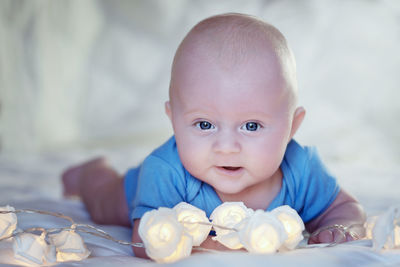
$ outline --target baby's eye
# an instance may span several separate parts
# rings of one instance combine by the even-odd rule
[[[199,121],[201,122],[197,122],[195,125],[202,130],[209,130],[215,128],[214,125],[213,126],[210,122],[204,121]]]
[[[261,127],[259,123],[253,122],[247,122],[246,124],[241,127],[241,129],[249,131],[256,131]]]

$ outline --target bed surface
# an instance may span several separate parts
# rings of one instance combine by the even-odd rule
[[[67,153],[56,155],[51,155],[31,157],[26,157],[24,161],[12,161],[0,157],[0,206],[9,205],[22,209],[35,209],[47,211],[60,212],[73,218],[75,222],[91,224],[105,231],[120,240],[130,241],[131,230],[125,227],[96,225],[91,221],[83,205],[79,200],[63,199],[61,195],[61,185],[59,179],[59,173],[75,159],[88,157],[83,152],[77,153]],[[200,266],[206,264],[216,265],[221,264],[235,266],[258,266],[267,262],[271,266],[298,266],[304,264],[311,266],[340,266],[347,265],[352,266],[359,265],[368,266],[395,265],[400,264],[400,250],[373,251],[371,240],[362,240],[331,247],[322,248],[318,247],[301,248],[290,252],[278,253],[274,255],[257,255],[241,252],[207,253],[195,254],[188,258],[172,264],[178,266]],[[130,247],[118,244],[108,240],[82,233],[85,242],[91,253],[89,258],[80,262],[74,262],[59,264],[63,266],[79,266],[83,265],[110,266],[117,264],[121,266],[133,265],[138,266],[156,266],[154,262],[133,257]],[[370,193],[374,189],[371,183],[372,188],[364,186],[356,192],[356,196],[362,203],[370,215],[377,215],[396,203],[400,203],[400,194]],[[41,226],[47,228],[62,227],[67,225],[64,220],[46,215],[36,214],[20,214],[18,218],[20,228],[24,229],[35,226]],[[11,242],[0,242],[0,264],[14,264],[19,263],[13,259]],[[380,182],[386,184],[397,183],[397,172],[390,175],[381,175]],[[109,155],[116,161],[121,151],[109,151]],[[354,177],[354,179],[370,179],[377,174],[373,172],[369,178],[364,172],[362,177]],[[346,175],[346,168],[341,171]]]
[[[169,71],[175,49],[188,30],[201,19],[218,13],[241,12],[256,15],[277,26],[288,39],[297,61],[300,102],[308,114],[295,138],[300,144],[316,146],[324,163],[337,178],[340,185],[358,199],[370,216],[379,214],[394,206],[400,207],[400,93],[399,86],[400,54],[398,48],[400,41],[399,0],[371,1],[358,0],[340,1],[285,1],[243,0],[215,1],[178,0],[118,1],[113,2],[98,0],[76,1],[5,1],[0,2],[0,105],[0,205],[60,212],[72,217],[76,222],[93,224],[80,201],[63,199],[60,174],[66,167],[99,155],[105,155],[121,174],[141,162],[146,155],[171,136],[172,130],[163,108],[168,96]],[[261,265],[278,266],[400,266],[400,250],[373,251],[369,239],[327,248],[310,248],[264,256],[238,252],[197,254],[174,264],[178,266],[257,266]],[[83,236],[92,256],[81,262],[64,263],[59,266],[157,266],[154,262],[133,257],[130,248],[92,236]],[[20,216],[20,228],[32,226],[54,227],[64,223],[56,218],[35,214]],[[130,240],[131,229],[115,226],[97,226],[120,240]],[[14,264],[10,242],[0,242],[0,264]]]

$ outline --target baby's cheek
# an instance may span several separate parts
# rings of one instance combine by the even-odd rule
[[[200,148],[196,146],[191,146],[191,149],[186,149],[180,153],[180,157],[183,165],[188,172],[192,175],[198,178],[200,177],[207,168],[210,156],[209,154],[204,152],[205,151]]]
[[[266,176],[264,175],[270,176],[278,169],[281,164],[282,160],[282,158],[280,155],[276,155],[277,152],[271,151],[265,150],[267,151],[257,151],[257,153],[252,153],[245,157],[248,166],[251,166],[251,169],[259,175]]]

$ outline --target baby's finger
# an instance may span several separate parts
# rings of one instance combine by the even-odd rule
[[[317,239],[317,243],[330,243],[334,242],[334,232],[333,234],[332,230],[322,230],[317,236],[316,234]]]
[[[358,235],[356,233],[352,232],[346,232],[346,242],[360,239]]]
[[[317,244],[318,242],[318,236],[316,235],[311,235],[308,240],[308,244]]]
[[[336,243],[343,243],[347,241],[347,237],[345,232],[341,229],[334,229],[332,230],[333,232],[333,242]]]

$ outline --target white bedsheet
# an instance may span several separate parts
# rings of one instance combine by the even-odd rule
[[[0,52],[0,113],[0,207],[8,204],[17,207],[61,212],[82,223],[91,223],[87,213],[79,202],[62,199],[59,175],[65,167],[99,154],[107,155],[121,173],[142,160],[146,154],[170,136],[171,128],[163,110],[167,94],[170,67],[173,54],[184,34],[199,20],[214,14],[228,12],[242,12],[256,15],[276,25],[287,37],[297,59],[300,101],[307,111],[306,119],[295,137],[301,144],[317,146],[323,160],[342,186],[359,200],[370,216],[384,211],[393,205],[400,206],[399,182],[400,174],[399,80],[400,54],[398,49],[400,4],[398,0],[367,1],[363,0],[246,1],[240,0],[213,1],[179,0],[113,1],[5,1],[0,2],[0,37],[2,41]],[[400,265],[400,250],[373,252],[369,241],[361,241],[330,248],[299,249],[295,251],[264,256],[238,253],[197,254],[174,264],[180,266],[220,265],[225,266],[287,265],[300,266],[365,266]],[[131,248],[91,236],[84,237],[92,256],[81,262],[62,264],[66,266],[92,265],[97,266],[157,266],[153,262],[132,257]],[[20,217],[20,227],[37,226],[54,227],[64,223],[59,219],[36,214]],[[116,226],[98,226],[119,239],[130,240],[130,229]],[[0,242],[0,264],[15,264],[9,242]]]
[[[0,157],[0,206],[9,205],[20,208],[60,212],[73,218],[75,222],[91,224],[107,232],[117,239],[130,241],[131,229],[124,227],[95,225],[90,219],[82,203],[78,200],[69,200],[61,198],[61,186],[59,175],[62,169],[74,159],[84,158],[83,154],[67,154],[61,155],[51,155],[26,158],[24,161],[11,161]],[[328,248],[304,248],[289,252],[279,253],[272,255],[256,255],[242,252],[206,253],[197,254],[173,264],[177,266],[195,266],[208,265],[215,266],[219,265],[230,266],[256,266],[268,264],[270,266],[301,266],[302,264],[310,266],[354,266],[358,265],[369,266],[396,265],[400,264],[400,250],[372,251],[370,240],[363,240]],[[83,234],[86,245],[91,252],[89,258],[80,262],[61,263],[60,266],[79,266],[83,265],[104,266],[156,266],[154,262],[133,257],[130,247],[118,244],[111,241],[88,235]],[[392,205],[399,203],[400,196],[381,193],[369,194],[373,189],[373,183],[372,187],[364,186],[357,191],[356,195],[364,205],[369,215],[374,215]],[[29,227],[38,226],[47,228],[60,227],[68,225],[64,220],[49,216],[38,214],[19,214],[19,227],[25,229]],[[19,264],[13,257],[11,241],[0,242],[0,264]],[[392,175],[381,175],[381,181],[385,184],[396,183],[397,174],[393,173]],[[355,180],[367,177],[354,177]],[[121,151],[114,151],[115,155]],[[346,168],[342,172],[346,175]]]

